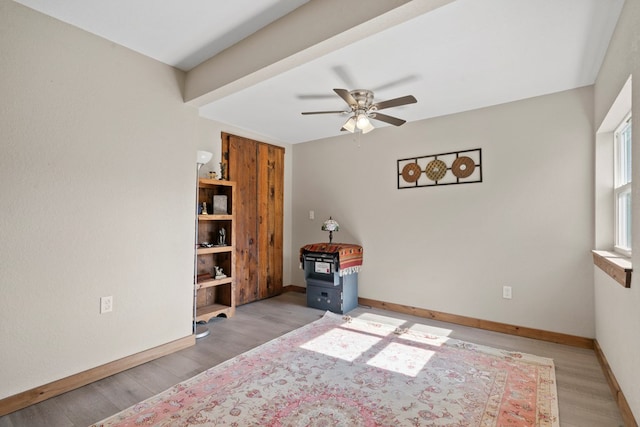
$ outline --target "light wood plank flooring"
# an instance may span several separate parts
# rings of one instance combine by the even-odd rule
[[[241,353],[317,319],[323,315],[323,311],[306,307],[305,294],[289,292],[274,298],[237,307],[236,316],[229,319],[212,319],[209,323],[210,335],[197,341],[196,345],[13,413],[0,418],[0,427],[46,426],[51,427],[87,426],[111,415]],[[354,317],[364,317],[384,322],[447,335],[454,338],[494,347],[524,352],[555,359],[561,427],[612,427],[623,426],[622,420],[593,351],[470,328],[392,312],[360,306],[348,314]]]

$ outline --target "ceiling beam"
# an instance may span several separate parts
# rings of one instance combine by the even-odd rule
[[[376,33],[438,8],[456,0],[310,0],[309,2],[192,69],[186,74],[184,102],[199,107],[267,79]]]

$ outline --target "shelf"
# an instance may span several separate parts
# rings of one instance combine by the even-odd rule
[[[233,220],[233,216],[229,214],[208,214],[204,215],[199,213],[198,217],[198,221],[216,221],[229,220]]]
[[[197,283],[196,289],[203,289],[205,288],[218,286],[226,284],[231,284],[233,280],[230,276],[222,279],[213,279],[205,280],[201,282]]]
[[[203,178],[199,178],[199,187],[207,188],[219,186],[228,186],[232,187],[235,186],[235,181],[220,180],[214,179]]]
[[[213,304],[211,305],[204,306],[196,308],[196,321],[198,322],[202,321],[207,322],[213,317],[217,317],[223,314],[227,317],[232,317],[235,311],[234,307],[220,304]]]
[[[216,253],[220,253],[231,252],[233,248],[234,247],[227,245],[229,246],[216,246],[209,248],[197,248],[197,255],[203,255]]]
[[[194,248],[196,257],[195,298],[196,312],[194,322],[206,322],[215,317],[232,317],[235,313],[235,214],[235,203],[234,196],[236,182],[201,178],[198,183],[198,200],[207,203],[208,209],[216,204],[216,196],[225,196],[227,200],[227,210],[218,210],[221,214],[197,214],[196,229],[196,242],[210,242],[214,245],[223,236],[224,244],[219,246],[201,247],[198,243]],[[216,279],[212,276],[221,268],[228,277]]]
[[[592,250],[593,256],[593,263],[597,266],[625,288],[631,288],[631,278],[633,269],[631,259],[623,256],[614,252],[598,250]]]

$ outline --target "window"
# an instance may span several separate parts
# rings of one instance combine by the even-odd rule
[[[631,211],[631,180],[632,160],[631,151],[632,137],[631,115],[629,114],[622,122],[614,132],[614,193],[615,215],[615,249],[620,252],[628,256],[630,255],[632,238],[631,231],[631,222],[632,218]]]

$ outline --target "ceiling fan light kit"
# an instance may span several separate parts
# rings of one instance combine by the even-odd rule
[[[354,117],[352,115],[343,126],[341,130],[344,130],[354,133],[356,128],[356,121]]]
[[[357,118],[356,125],[358,128],[363,129],[368,125],[371,124],[364,113],[359,113]]]
[[[400,126],[406,122],[405,120],[379,113],[378,110],[409,104],[417,102],[416,98],[411,95],[401,97],[377,103],[374,103],[374,94],[371,90],[360,89],[349,91],[345,89],[334,89],[334,92],[344,100],[348,105],[351,110],[341,111],[326,111],[302,112],[303,115],[322,114],[342,114],[346,113],[351,115],[342,127],[341,130],[353,133],[359,131],[365,134],[375,129],[370,119],[382,121],[396,126]]]

